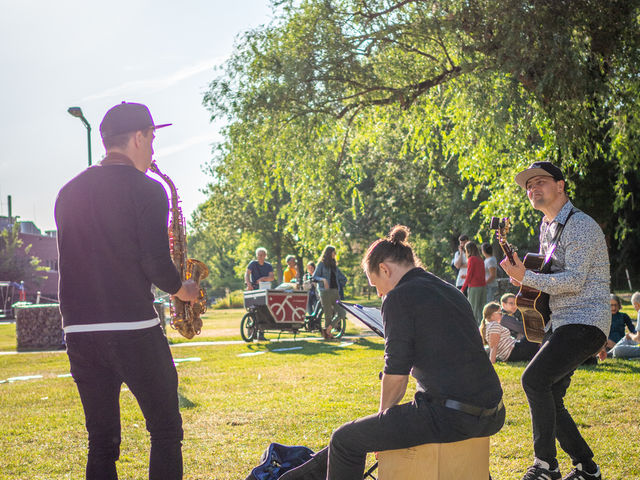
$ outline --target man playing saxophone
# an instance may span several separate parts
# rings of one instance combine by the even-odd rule
[[[144,175],[152,162],[154,131],[167,125],[155,125],[147,106],[123,102],[107,112],[99,128],[107,154],[100,163],[82,172],[62,188],[56,201],[55,216],[58,232],[60,283],[59,297],[71,373],[77,386],[84,410],[89,444],[86,479],[117,479],[116,461],[119,457],[120,435],[119,393],[124,382],[136,398],[144,415],[151,438],[149,477],[153,479],[182,479],[182,421],[178,406],[177,375],[168,344],[153,306],[152,284],[188,303],[198,298],[199,290],[195,282],[182,280],[171,258],[167,233],[168,199],[162,184]]]

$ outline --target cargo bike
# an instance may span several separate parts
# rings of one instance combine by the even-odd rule
[[[241,335],[244,341],[251,342],[256,339],[263,339],[264,333],[278,333],[278,339],[283,332],[297,335],[298,332],[322,332],[324,325],[324,313],[320,300],[311,306],[311,313],[308,313],[309,291],[291,289],[263,289],[244,291],[244,305],[246,312],[241,321]],[[334,320],[332,332],[333,338],[342,338],[346,327],[346,319]]]

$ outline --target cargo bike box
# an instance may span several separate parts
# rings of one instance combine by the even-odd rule
[[[244,306],[247,312],[242,320],[241,329],[243,339],[249,342],[256,338],[258,333],[268,330],[287,331],[295,334],[305,327],[305,319],[309,292],[294,290],[260,289],[261,290],[244,291]]]

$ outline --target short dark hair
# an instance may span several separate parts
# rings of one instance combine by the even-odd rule
[[[103,144],[106,150],[109,150],[114,148],[121,149],[126,148],[131,138],[139,131],[147,138],[148,134],[154,130],[152,126],[143,130],[128,132],[116,135],[103,138],[102,139]]]
[[[469,239],[469,238],[466,234],[462,234],[458,237],[458,241],[468,241]]]
[[[106,150],[109,150],[114,148],[121,149],[126,148],[129,142],[132,137],[136,132],[129,132],[125,133],[108,137],[102,139],[102,142]]]
[[[402,225],[396,225],[391,230],[389,234],[386,238],[377,240],[371,244],[362,261],[362,268],[367,272],[378,273],[380,263],[388,260],[394,263],[420,266],[420,262],[415,257],[412,246],[408,243],[407,239],[410,233],[410,229]]]
[[[491,255],[493,254],[493,249],[491,244],[486,242],[481,245],[481,247],[483,252],[488,254]]]
[[[512,298],[516,299],[516,295],[512,293],[508,292],[508,293],[503,294],[500,299],[501,304],[502,303],[505,303],[508,299]]]

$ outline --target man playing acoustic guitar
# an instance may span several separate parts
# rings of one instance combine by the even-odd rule
[[[540,349],[523,373],[522,384],[528,400],[532,421],[535,460],[521,480],[554,480],[562,478],[556,457],[556,439],[572,460],[574,468],[563,480],[598,480],[602,478],[599,467],[593,460],[593,452],[581,435],[574,421],[564,405],[563,400],[575,369],[602,348],[606,341],[610,327],[609,294],[610,275],[607,248],[602,230],[592,218],[573,207],[565,191],[565,181],[561,170],[549,162],[536,162],[515,177],[515,181],[525,190],[532,206],[544,214],[540,229],[540,253],[551,261],[550,272],[545,274],[526,270],[519,258],[514,254],[515,266],[506,257],[500,264],[514,284],[522,284],[549,294],[551,317]],[[565,225],[559,238],[554,234]]]

